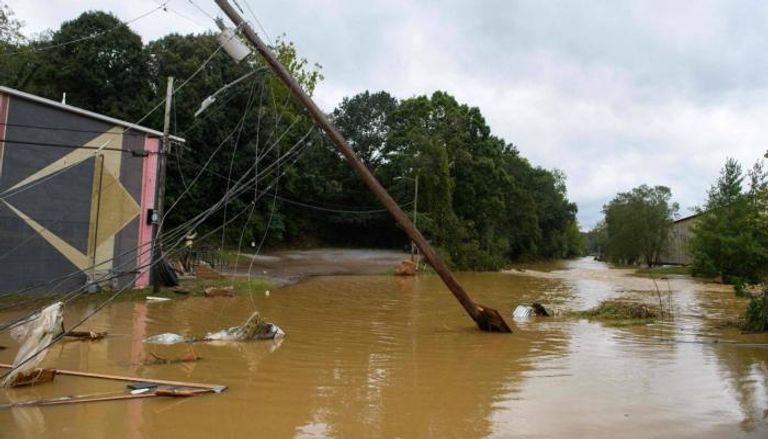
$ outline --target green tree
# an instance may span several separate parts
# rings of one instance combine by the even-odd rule
[[[593,255],[599,260],[603,260],[605,257],[605,249],[607,246],[608,238],[607,227],[604,221],[599,221],[587,234],[587,245],[586,252],[591,255]]]
[[[67,93],[67,103],[93,111],[128,120],[137,120],[146,109],[153,94],[148,70],[149,62],[141,38],[112,14],[96,11],[82,13],[78,18],[63,23],[60,29],[53,33],[50,41],[51,49],[40,53],[31,60],[32,78],[27,80],[26,91],[57,100],[61,99],[63,93]],[[63,44],[80,39],[76,44]],[[87,38],[99,34],[97,38]]]
[[[627,192],[620,193],[610,202],[603,209],[608,238],[605,251],[608,259],[614,261],[632,264],[642,262],[651,267],[656,263],[667,239],[674,217],[679,209],[677,203],[670,203],[671,195],[670,189],[664,186],[650,187],[646,185],[642,185]]]
[[[12,48],[25,42],[27,40],[21,32],[24,23],[16,19],[14,13],[7,4],[2,3],[0,6],[0,49]]]
[[[699,209],[700,217],[693,231],[694,233],[690,244],[693,257],[693,273],[705,276],[721,276],[724,281],[733,283],[742,281],[756,282],[768,275],[768,222],[767,218],[768,178],[761,162],[756,163],[754,167],[745,175],[740,164],[735,159],[728,159],[725,164],[716,183],[709,189],[707,202],[704,207]],[[748,188],[745,188],[745,177],[749,177]]]
[[[366,91],[350,98],[344,98],[339,106],[333,111],[332,116],[334,123],[341,132],[363,162],[370,169],[376,170],[381,163],[390,127],[389,119],[398,106],[398,101],[388,93],[384,91],[373,93]]]

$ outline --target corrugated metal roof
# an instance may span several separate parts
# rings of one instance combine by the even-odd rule
[[[0,86],[0,92],[24,99],[36,102],[61,109],[67,111],[107,122],[133,130],[140,131],[158,137],[162,137],[162,132],[128,122],[76,107],[17,90],[10,87]],[[173,142],[185,143],[185,139],[175,136],[169,136]]]

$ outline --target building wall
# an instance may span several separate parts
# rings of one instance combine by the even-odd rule
[[[698,217],[696,215],[676,221],[673,225],[670,231],[670,235],[664,250],[660,256],[659,262],[663,264],[678,265],[690,265],[693,261],[689,248],[689,244],[694,226]]]
[[[90,278],[99,278],[112,273],[117,274],[115,285],[126,286],[134,283],[139,255],[139,237],[145,215],[142,199],[147,171],[144,162],[148,158],[120,150],[143,151],[148,140],[146,134],[135,130],[124,133],[124,128],[104,121],[12,95],[0,93],[0,116],[4,119],[0,135],[0,189],[0,292],[30,291],[51,292],[64,291],[81,286]]]

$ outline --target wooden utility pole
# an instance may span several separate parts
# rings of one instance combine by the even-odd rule
[[[173,89],[174,77],[168,77],[167,82],[164,119],[163,134],[158,156],[158,175],[156,181],[155,202],[152,245],[151,274],[154,293],[160,290],[161,278],[159,274],[160,264],[162,253],[160,242],[160,227],[162,223],[164,206],[167,158],[167,154],[170,150],[170,122],[173,94]]]
[[[335,144],[348,163],[391,214],[419,249],[466,311],[482,330],[496,332],[512,332],[498,311],[480,305],[474,302],[458,282],[442,259],[437,254],[403,211],[357,156],[345,139],[309,96],[252,29],[226,0],[216,0],[217,4],[236,26],[243,31],[245,36],[255,47],[275,73],[286,85],[292,93],[307,109],[316,123],[320,126]]]
[[[417,208],[418,204],[419,182],[419,177],[417,173],[414,178],[414,196],[413,219],[413,224],[414,228],[417,228]],[[418,256],[418,251],[416,247],[414,242],[412,240],[411,245],[411,255],[412,259],[416,264],[416,270],[418,270],[419,259]]]

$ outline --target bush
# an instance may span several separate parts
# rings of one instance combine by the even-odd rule
[[[744,314],[742,328],[747,331],[754,331],[759,332],[768,331],[768,290],[756,295],[750,295],[750,300]]]

